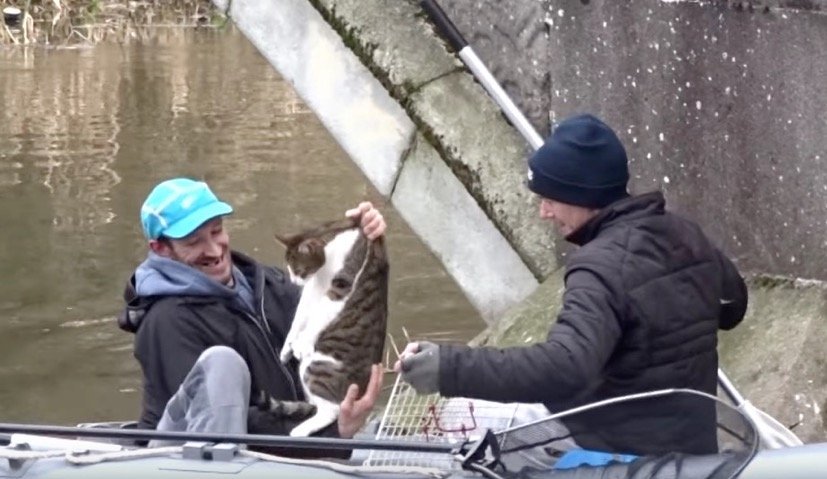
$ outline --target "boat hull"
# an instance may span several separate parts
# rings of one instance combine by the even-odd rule
[[[237,454],[229,460],[218,460],[202,458],[186,458],[179,452],[160,457],[149,457],[129,459],[117,458],[90,465],[73,465],[63,457],[58,457],[21,461],[0,461],[0,477],[33,478],[76,478],[93,479],[131,476],[152,479],[225,478],[229,476],[246,479],[282,477],[331,479],[354,477],[351,473],[338,471],[311,462],[297,463],[274,462]],[[742,479],[812,479],[823,477],[824,466],[827,462],[827,442],[783,449],[761,451],[737,478]],[[674,478],[675,465],[665,462],[657,473],[652,472],[641,475],[639,468],[633,476],[629,465],[614,465],[603,467],[586,467],[563,471],[549,471],[530,476],[535,478],[570,479],[644,478],[659,479]],[[723,454],[710,456],[684,457],[677,479],[708,478],[724,458]],[[400,468],[396,470],[362,470],[360,476],[378,479],[406,477],[427,477],[427,474],[411,474],[415,469]],[[448,477],[457,478],[482,477],[478,474],[467,471],[453,470]],[[112,453],[90,453],[90,457]]]

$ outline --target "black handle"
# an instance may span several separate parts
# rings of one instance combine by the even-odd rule
[[[112,438],[142,440],[162,439],[179,441],[220,442],[290,448],[319,448],[343,450],[350,449],[367,449],[456,454],[458,447],[465,445],[459,444],[398,440],[348,439],[321,437],[292,437],[288,436],[195,432],[162,431],[145,429],[91,428],[44,425],[0,423],[0,433],[23,433],[43,435],[71,436],[77,438]]]
[[[437,29],[453,48],[458,52],[467,46],[467,42],[450,19],[440,7],[435,0],[422,0],[420,3],[421,7],[426,11],[432,22],[436,25]]]

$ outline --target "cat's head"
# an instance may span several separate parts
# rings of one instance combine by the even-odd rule
[[[301,234],[285,236],[276,234],[275,239],[286,247],[285,259],[291,279],[295,284],[304,285],[308,278],[320,269],[325,264],[325,244],[321,239],[314,237],[305,237]]]
[[[324,266],[326,260],[325,249],[326,245],[342,232],[358,227],[360,219],[356,217],[330,221],[297,234],[287,235],[275,235],[276,240],[286,247],[285,258],[292,281],[299,285],[304,285],[311,276]]]

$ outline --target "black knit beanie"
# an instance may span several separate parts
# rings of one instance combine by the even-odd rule
[[[596,117],[588,114],[584,114],[565,119],[555,129],[542,146],[529,160],[528,186],[531,191],[544,197],[564,203],[592,208],[601,208],[627,196],[627,184],[629,177],[627,157],[624,147],[612,129]]]

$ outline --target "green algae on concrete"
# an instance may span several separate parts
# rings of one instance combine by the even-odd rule
[[[452,173],[441,153],[411,119],[409,113],[365,64],[363,55],[378,51],[374,42],[357,48],[353,39],[361,37],[360,29],[333,19],[333,11],[325,15],[307,0],[261,1],[215,0],[220,9],[230,8],[230,15],[236,25],[305,100],[340,145],[384,197],[390,198],[416,234],[427,243],[484,318],[498,317],[508,308],[531,294],[539,283],[535,275],[460,180]]]
[[[368,67],[394,96],[403,96],[411,93],[427,82],[460,68],[462,64],[454,57],[445,54],[442,44],[436,37],[423,35],[422,23],[413,21],[421,10],[415,3],[402,1],[350,0],[309,0],[328,22],[342,37],[346,44]]]
[[[455,73],[431,82],[410,97],[408,110],[421,128],[427,128],[433,141],[442,147],[443,159],[499,228],[538,277],[545,277],[558,267],[549,223],[540,222],[537,204],[533,194],[524,186],[527,169],[526,161],[527,147],[524,141],[508,123],[503,120],[499,108],[487,98],[481,88],[467,73]]]
[[[827,410],[827,323],[827,290],[823,283],[798,281],[772,277],[758,277],[748,280],[750,300],[747,314],[742,323],[733,330],[719,333],[720,364],[740,392],[758,407],[788,426],[806,443],[826,440]],[[526,345],[544,340],[561,307],[563,287],[563,268],[551,276],[527,299],[507,312],[500,321],[490,326],[474,339],[470,344],[502,347]]]
[[[525,345],[545,341],[551,325],[555,320],[562,305],[561,301],[564,288],[563,276],[564,268],[560,268],[549,277],[526,299],[511,309],[498,321],[487,328],[470,342],[471,345],[504,347]]]
[[[825,433],[827,404],[827,356],[827,290],[823,283],[762,276],[749,280],[750,296],[748,312],[742,324],[733,330],[720,334],[719,352],[721,365],[741,392],[757,406],[774,416],[783,424],[793,426],[793,431],[806,442],[823,441],[827,437]]]
[[[422,135],[417,135],[404,162],[391,199],[398,212],[437,256],[487,322],[495,321],[508,308],[522,300],[539,285],[537,281],[507,241],[477,206],[471,196],[450,171],[438,154]],[[481,281],[481,278],[497,278],[497,281]]]
[[[526,154],[531,150],[527,144],[507,122],[482,87],[465,70],[457,71],[461,65],[436,34],[415,2],[383,0],[311,0],[312,4],[343,38],[348,46],[383,84],[392,96],[403,106],[410,117],[484,211],[510,243],[537,278],[544,278],[558,267],[550,229],[537,218],[537,206],[532,196],[523,186]]]

